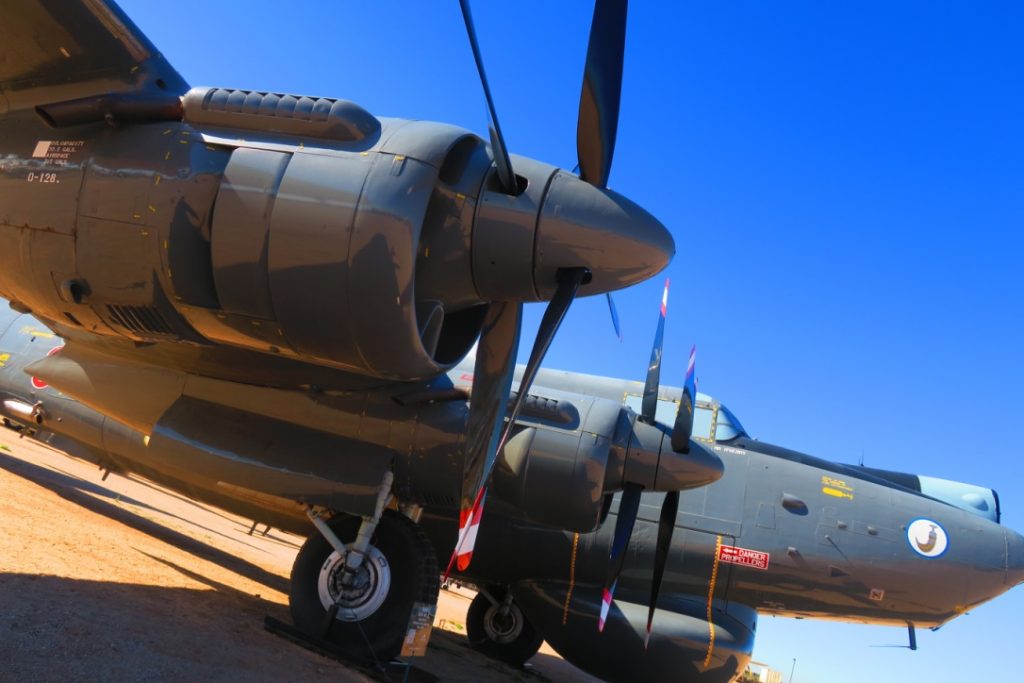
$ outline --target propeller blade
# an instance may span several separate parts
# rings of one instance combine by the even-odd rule
[[[510,436],[516,420],[542,361],[579,288],[590,276],[590,271],[585,268],[561,269],[558,274],[558,289],[546,308],[530,357],[519,386],[516,399],[508,413],[508,419],[500,438],[496,439],[501,426],[511,388],[511,379],[521,320],[521,304],[493,303],[485,321],[486,340],[482,335],[477,355],[477,363],[494,362],[494,369],[489,366],[485,373],[489,393],[484,395],[481,411],[486,410],[486,415],[481,414],[474,423],[473,404],[477,397],[477,385],[480,369],[474,369],[474,384],[470,403],[471,409],[467,434],[467,469],[464,480],[459,537],[445,573],[445,579],[456,562],[460,571],[467,569],[471,560],[476,534],[486,499],[486,485],[498,455]],[[510,313],[500,312],[496,315],[495,330],[489,330],[487,324],[491,319],[492,308],[499,306],[515,307],[515,320],[496,327]],[[504,383],[506,375],[501,375],[502,385],[494,380],[500,363],[501,372],[507,372],[508,384]],[[467,491],[479,490],[474,498],[467,498]],[[487,347],[493,347],[494,355],[484,355]],[[492,411],[500,402],[502,410],[496,413]],[[493,392],[501,390],[501,398],[497,399]],[[474,488],[466,488],[475,481]],[[484,465],[478,470],[480,460]],[[474,468],[471,476],[469,465]],[[508,356],[502,354],[510,349]]]
[[[494,161],[501,184],[506,193],[515,193],[517,186],[510,159],[498,119],[497,112],[489,86],[477,38],[469,4],[469,0],[460,0],[460,4],[464,21],[489,110],[489,133]]]
[[[598,627],[599,633],[603,631],[614,595],[618,579],[623,567],[627,550],[638,513],[642,490],[641,486],[635,484],[627,483],[624,488],[620,501],[609,560],[609,570],[602,595],[602,602]]]
[[[464,513],[471,508],[496,458],[499,440],[510,394],[522,322],[522,303],[492,302],[488,308],[477,348],[466,433],[466,456],[461,497],[461,508]]]
[[[678,509],[679,491],[671,491],[666,494],[662,507],[659,523],[652,581],[652,589],[644,645],[645,652],[649,643],[654,615],[667,562]]]
[[[660,315],[651,355],[642,401],[640,419],[649,424],[654,424],[660,380],[660,371],[663,352],[663,342],[665,322],[667,311],[667,301],[670,281],[666,278],[660,309]]]
[[[592,22],[579,109],[577,133],[577,150],[582,179],[600,188],[607,187],[616,137],[619,113],[624,53],[627,10],[627,0],[596,0]]]
[[[623,341],[623,335],[621,330],[620,321],[614,301],[611,292],[607,292],[606,297],[614,329],[617,337],[620,343]]]
[[[471,507],[460,511],[460,527],[457,542],[443,575],[443,582],[447,582],[453,566],[457,566],[459,571],[463,571],[470,565],[477,535],[487,496],[487,488],[485,484],[479,491],[476,498]]]
[[[546,308],[528,363],[519,384],[516,398],[513,405],[499,445],[499,451],[508,440],[522,406],[550,345],[581,285],[588,281],[591,275],[587,268],[566,268],[558,271],[558,289]]]
[[[696,346],[692,346],[690,353],[683,391],[683,393],[677,413],[671,437],[671,447],[674,452],[684,454],[689,452],[689,440],[692,434],[694,409],[696,398],[695,363],[696,351]]]

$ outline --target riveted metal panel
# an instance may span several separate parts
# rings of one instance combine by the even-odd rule
[[[397,377],[412,378],[429,376],[439,369],[425,351],[420,338],[416,315],[414,273],[421,227],[436,179],[436,170],[422,162],[398,156],[379,155],[364,187],[353,229],[351,242],[349,288],[353,326],[360,330],[388,330],[387,334],[363,334],[359,336],[359,352],[369,368]]]
[[[71,342],[60,354],[46,356],[27,367],[27,371],[61,392],[78,400],[84,404],[141,432],[148,433],[163,412],[181,395],[185,380],[183,373],[153,366],[133,363],[99,353]]]
[[[357,367],[365,365],[359,357],[352,336],[350,298],[349,248],[357,206],[366,176],[372,164],[372,157],[355,154],[335,157],[298,153],[293,156],[282,179],[271,218],[268,257],[270,288],[273,307],[285,336],[292,347],[301,353]]]
[[[477,208],[473,238],[473,277],[479,294],[484,298],[520,298],[524,300],[539,300],[534,284],[532,268],[535,256],[535,236],[538,216],[541,212],[548,183],[557,170],[552,166],[515,156],[515,168],[527,177],[534,178],[522,193],[515,195],[486,189],[481,193]]]
[[[136,305],[151,305],[154,299],[153,289],[154,267],[158,253],[155,236],[146,226],[94,218],[84,218],[80,222],[76,244],[78,270],[88,283],[90,291],[90,300],[94,307],[101,307],[108,302]]]
[[[167,410],[153,428],[150,448],[195,471],[202,471],[212,480],[244,487],[259,493],[361,515],[373,514],[380,484],[394,457],[390,449],[299,426],[260,414],[241,411],[190,397],[182,397]]]
[[[409,121],[402,125],[391,128],[383,138],[379,149],[382,153],[406,156],[438,168],[442,166],[448,153],[454,144],[468,134],[467,130],[447,124],[425,121]]]
[[[74,234],[77,207],[86,164],[93,146],[93,135],[76,128],[74,133],[53,130],[44,126],[34,117],[12,117],[4,122],[3,137],[5,149],[0,161],[0,224],[30,228],[65,234]]]
[[[267,249],[274,198],[291,155],[283,153],[256,149],[238,148],[231,154],[216,200],[212,223],[211,246],[215,285],[221,306],[225,311],[267,320],[274,320],[267,266]]]

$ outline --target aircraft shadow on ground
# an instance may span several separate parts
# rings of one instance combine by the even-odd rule
[[[62,577],[0,573],[0,661],[6,661],[3,675],[15,680],[36,680],[42,670],[55,680],[80,680],[84,676],[97,680],[144,680],[116,660],[140,644],[145,648],[161,636],[149,634],[145,624],[161,620],[160,633],[169,625],[172,631],[193,635],[196,619],[222,611],[241,620],[230,635],[236,638],[243,632],[265,633],[257,626],[267,614],[288,621],[287,608],[243,592],[173,562],[135,548],[140,553],[213,590],[163,587],[82,580]],[[217,535],[223,534],[64,471],[31,463],[0,451],[0,467],[77,505],[281,593],[288,594],[289,581],[250,562],[142,516],[111,501],[119,501],[173,517]],[[475,672],[487,671],[500,680],[542,683],[552,680],[538,671],[559,658],[538,652],[525,669],[514,669],[472,651],[464,634],[437,630],[431,642],[432,654],[446,653],[464,662],[472,661]],[[153,666],[166,666],[172,679],[181,657],[195,658],[195,638],[182,637],[179,653],[168,642],[162,645]],[[68,642],[80,642],[87,652],[81,656],[70,653],[60,659],[81,662],[63,674],[50,666],[54,652],[67,652]],[[217,680],[234,677],[247,670],[227,661],[222,668],[213,669],[202,678]],[[281,642],[275,639],[262,646],[267,652],[296,653],[294,648],[272,646]],[[209,662],[217,662],[219,633],[211,635]],[[429,671],[437,663],[430,654],[425,660],[412,660],[415,665]],[[443,666],[446,681],[479,680],[471,674],[469,678],[451,677],[451,667]],[[261,680],[262,670],[246,680]],[[158,674],[154,680],[167,680]]]
[[[279,680],[298,664],[313,674],[317,667],[332,667],[332,662],[279,645],[279,641],[258,626],[264,613],[284,613],[286,608],[180,569],[215,590],[129,584],[24,574],[0,574],[0,661],[4,661],[0,680],[107,680],[111,681],[176,680]]]
[[[302,680],[304,674],[335,672],[332,680],[349,680],[347,667],[278,640],[258,626],[266,613],[285,619],[285,607],[230,587],[163,558],[143,553],[211,589],[154,586],[16,573],[0,574],[0,661],[4,662],[1,680],[104,680],[108,681],[223,680],[267,681]],[[515,670],[470,651],[464,635],[438,631],[432,640],[431,653],[425,660],[411,660],[416,668],[409,680],[481,681],[488,680],[547,683],[553,680],[532,669]],[[393,673],[370,676],[380,681],[399,680]],[[535,665],[555,658],[540,653],[533,659]]]
[[[118,494],[100,485],[19,459],[0,451],[0,468],[30,481],[87,510],[99,514],[200,558],[211,562],[248,579],[285,594],[289,593],[289,582],[287,578],[277,575],[239,557],[182,533],[175,531],[104,499],[117,499]],[[140,503],[144,507],[195,524],[188,520]],[[224,535],[200,525],[195,526],[217,535]],[[131,502],[128,497],[120,497],[124,502]]]

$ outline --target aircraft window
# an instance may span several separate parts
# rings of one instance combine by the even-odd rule
[[[662,400],[658,399],[656,406],[655,421],[660,424],[671,429],[675,422],[676,413],[678,408],[678,403],[668,400]],[[642,404],[642,397],[633,395],[627,395],[624,404],[638,414],[641,412]]]
[[[714,421],[714,414],[711,408],[698,405],[695,411],[692,437],[707,440],[711,440]]]
[[[720,405],[717,417],[717,425],[715,437],[716,441],[727,441],[740,436],[747,436],[747,434],[738,420],[726,407]]]

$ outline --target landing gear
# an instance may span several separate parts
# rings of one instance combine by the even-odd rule
[[[387,662],[400,653],[414,603],[436,605],[439,587],[439,567],[432,545],[420,529],[407,518],[388,509],[382,514],[359,562],[346,561],[347,553],[341,553],[320,532],[310,536],[298,553],[291,574],[290,609],[295,626],[311,636],[329,642],[345,656],[364,661]],[[339,543],[353,547],[365,522],[357,518],[336,518],[327,523]]]
[[[485,655],[519,668],[536,653],[543,642],[543,638],[527,619],[507,588],[500,586],[490,586],[481,590],[472,601],[467,614],[467,634],[471,647]]]

